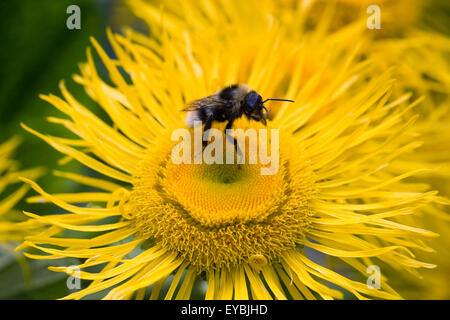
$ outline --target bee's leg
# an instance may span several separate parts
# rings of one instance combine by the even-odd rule
[[[230,120],[227,124],[225,130],[225,134],[228,140],[232,143],[233,143],[238,156],[241,157],[243,156],[241,149],[240,149],[236,138],[229,135],[227,131],[227,130],[232,128],[233,122],[233,120]],[[240,163],[239,166],[240,168]]]
[[[262,122],[266,127],[267,123],[266,118],[264,116],[258,117],[257,117],[253,115],[251,115],[250,118],[258,122]]]
[[[198,152],[194,155],[194,159],[198,159],[198,157],[202,157],[202,155],[203,151],[208,144],[208,136],[206,133],[206,131],[210,129],[212,125],[213,119],[212,117],[206,117],[206,120],[201,120],[204,124],[205,122],[204,129],[205,134],[204,132],[202,139],[202,150]],[[200,162],[201,164],[201,159]]]
[[[205,122],[204,130],[204,134],[202,143],[203,145],[203,150],[208,144],[208,130],[211,129],[213,121],[213,120],[212,116],[211,118],[207,118],[207,120]]]

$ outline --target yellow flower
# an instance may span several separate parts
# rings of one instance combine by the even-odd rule
[[[413,129],[419,134],[422,145],[418,148],[416,153],[406,153],[391,164],[392,169],[399,173],[406,168],[411,170],[420,168],[427,164],[434,169],[421,177],[414,180],[418,185],[431,186],[445,196],[450,196],[450,81],[449,73],[450,65],[448,58],[450,51],[450,38],[446,35],[431,31],[426,31],[411,27],[406,38],[379,40],[368,49],[368,54],[378,57],[377,62],[381,71],[392,64],[396,64],[395,77],[399,79],[396,91],[400,92],[406,89],[411,90],[415,96],[423,96],[424,100],[415,110],[421,115]],[[422,279],[412,278],[407,279],[403,277],[397,281],[403,283],[404,289],[400,290],[406,298],[417,299],[448,299],[450,295],[448,285],[450,278],[450,257],[447,249],[450,244],[448,233],[450,226],[450,217],[447,205],[440,205],[433,207],[428,207],[423,210],[423,214],[413,217],[402,217],[402,222],[411,223],[433,231],[439,233],[440,237],[433,239],[429,244],[431,252],[423,252],[418,256],[437,265],[436,269],[424,271]]]
[[[425,0],[363,0],[310,0],[306,1],[300,0],[283,0],[283,7],[288,10],[298,10],[302,12],[309,12],[307,19],[307,26],[314,28],[318,25],[322,24],[325,18],[327,27],[333,30],[338,30],[348,25],[353,24],[366,28],[366,31],[371,32],[378,37],[388,37],[397,36],[405,33],[408,29],[417,24],[421,24],[425,9],[434,5],[444,6],[446,2],[439,0],[431,1]],[[379,7],[380,29],[368,30],[366,26],[371,16],[375,14],[374,6]]]
[[[394,220],[400,216],[415,215],[439,201],[435,191],[421,190],[407,179],[427,171],[427,166],[394,174],[389,164],[404,153],[412,154],[421,144],[410,134],[415,119],[410,110],[421,101],[410,99],[410,94],[393,95],[392,69],[376,74],[373,62],[360,56],[361,45],[349,46],[350,39],[360,28],[330,35],[304,31],[299,41],[290,41],[288,35],[295,31],[272,15],[276,2],[260,1],[167,1],[164,11],[140,1],[132,1],[133,10],[148,23],[152,37],[128,30],[122,35],[107,33],[116,58],[110,58],[96,41],[91,42],[108,72],[109,79],[100,78],[90,49],[80,75],[73,77],[109,116],[103,121],[76,100],[61,81],[62,98],[52,95],[41,96],[69,118],[50,118],[51,122],[63,125],[76,136],[72,139],[45,135],[25,126],[30,131],[67,156],[80,162],[104,177],[94,177],[59,171],[56,175],[102,190],[98,192],[50,195],[30,179],[23,179],[41,195],[32,201],[51,201],[68,213],[55,215],[25,214],[50,227],[40,234],[27,237],[21,248],[30,247],[40,250],[43,254],[27,253],[30,258],[45,259],[72,257],[87,259],[79,266],[81,279],[93,280],[87,287],[66,297],[78,299],[106,289],[108,299],[144,298],[189,299],[195,283],[206,282],[205,299],[291,299],[344,298],[343,290],[358,298],[396,299],[401,297],[389,285],[384,270],[394,269],[418,275],[416,268],[434,268],[432,264],[415,259],[414,251],[428,249],[424,240],[437,234]],[[178,142],[171,139],[174,130],[185,127],[185,113],[180,111],[188,102],[211,94],[231,83],[245,83],[265,97],[289,98],[297,102],[273,102],[268,129],[279,129],[279,171],[273,175],[260,175],[261,164],[176,164],[171,161],[172,150]],[[373,265],[381,267],[380,290],[366,286],[367,268]],[[318,262],[321,256],[339,258],[351,272],[344,273]],[[260,124],[242,119],[235,122],[234,128],[261,128]],[[316,54],[324,59],[313,69],[308,61]],[[65,229],[86,233],[83,237],[68,237]],[[54,271],[73,274],[74,268],[54,267]],[[101,266],[100,272],[88,271],[91,266]],[[97,204],[88,207],[75,204],[88,202]],[[339,290],[326,284],[334,283]]]

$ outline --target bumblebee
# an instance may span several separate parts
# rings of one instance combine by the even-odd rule
[[[195,122],[201,121],[204,126],[204,132],[210,129],[214,121],[221,122],[227,122],[225,129],[226,137],[235,143],[235,148],[238,149],[236,138],[227,135],[227,129],[231,129],[235,120],[245,115],[250,120],[258,121],[266,125],[269,113],[264,103],[271,100],[294,102],[293,100],[283,99],[269,99],[263,100],[261,96],[256,91],[252,90],[245,84],[235,84],[226,87],[214,94],[191,102],[183,111],[187,111],[186,124],[189,128],[193,127]],[[204,148],[207,144],[207,137],[204,137],[203,142]]]

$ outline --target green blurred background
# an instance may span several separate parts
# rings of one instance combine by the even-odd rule
[[[49,116],[62,116],[55,108],[37,96],[41,93],[53,93],[59,95],[58,83],[61,79],[65,79],[70,91],[86,105],[95,109],[90,100],[86,96],[83,89],[71,80],[72,75],[78,72],[78,63],[85,60],[86,47],[90,44],[89,37],[93,36],[107,48],[105,30],[106,25],[115,25],[116,9],[121,11],[122,3],[111,0],[1,0],[0,5],[0,36],[1,40],[0,63],[0,144],[13,136],[21,136],[23,142],[15,155],[22,168],[41,166],[55,168],[61,155],[44,142],[24,131],[20,126],[21,122],[42,132],[64,136],[68,133],[61,127],[49,124],[45,119]],[[26,282],[22,271],[13,255],[4,249],[0,249],[0,299],[56,299],[69,293],[66,284],[66,275],[47,271],[47,265],[73,264],[77,261],[29,261],[28,265],[33,276],[31,282]],[[59,189],[67,192],[76,191],[78,187],[74,184],[62,179],[54,179],[50,173],[38,180],[47,191],[54,192]],[[66,20],[70,15],[66,11],[69,5],[78,5],[81,10],[81,30],[69,30],[66,25]],[[55,208],[43,204],[31,206],[23,202],[18,205],[20,209],[43,212],[55,212]],[[77,171],[86,170],[73,161],[63,169]]]

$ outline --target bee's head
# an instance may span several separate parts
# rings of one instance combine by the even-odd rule
[[[255,91],[250,91],[245,97],[243,101],[243,105],[242,106],[244,114],[250,119],[262,122],[265,126],[267,122],[266,120],[269,115],[268,109],[264,106],[264,103],[271,100],[276,101],[280,101],[295,102],[292,100],[286,99],[270,98],[263,101],[262,97]]]
[[[264,106],[262,97],[254,91],[250,91],[245,97],[243,103],[243,111],[246,116],[254,120],[261,121],[265,126],[266,122],[266,118],[268,114],[267,110]],[[266,111],[265,113],[262,111]]]

